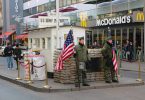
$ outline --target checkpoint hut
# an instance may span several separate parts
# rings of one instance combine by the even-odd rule
[[[45,57],[46,63],[47,63],[48,75],[50,77],[52,77],[54,72],[54,66],[55,66],[54,62],[55,62],[54,60],[56,59],[55,55],[57,43],[57,36],[56,27],[49,27],[45,28],[40,28],[29,30],[28,39],[28,48],[35,49],[36,49],[36,48],[41,50],[41,55],[42,53]],[[73,32],[75,46],[78,43],[79,37],[84,37],[85,39],[85,33],[87,29],[82,27],[78,27],[74,26],[73,28],[72,26]],[[59,29],[59,44],[61,47],[62,48],[66,37],[68,33],[71,28],[71,26],[61,26]]]

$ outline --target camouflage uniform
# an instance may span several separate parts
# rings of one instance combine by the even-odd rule
[[[80,44],[76,46],[75,49],[76,52],[75,55],[77,67],[76,65],[77,73],[76,77],[77,75],[76,80],[76,85],[79,85],[80,86],[81,81],[84,85],[85,84],[87,83],[86,78],[87,78],[86,75],[86,62],[88,58],[87,49],[88,48],[84,45],[80,45]]]
[[[104,59],[103,61],[104,63],[103,67],[104,65],[104,74],[105,80],[107,83],[111,83],[112,81],[115,82],[117,81],[117,77],[115,76],[115,72],[112,60],[113,55],[112,54],[112,44],[111,44],[108,42],[107,41],[104,45],[104,46],[101,52],[102,52]]]

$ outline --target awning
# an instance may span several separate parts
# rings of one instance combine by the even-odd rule
[[[6,32],[2,35],[8,36],[12,35],[14,32]]]
[[[30,17],[31,18],[38,18],[40,16],[47,16],[47,13],[43,13],[41,14],[37,14]]]
[[[67,8],[63,8],[58,11],[61,12],[69,12],[73,11],[78,10],[77,8],[73,7],[65,7]]]
[[[88,1],[84,3],[86,4],[97,4],[95,3],[99,4],[104,2],[108,2],[113,1],[115,0],[88,0]]]
[[[14,33],[15,32],[6,32],[2,34],[1,33],[0,38],[4,38],[5,37],[6,38]]]
[[[14,38],[17,39],[24,39],[28,38],[28,34],[21,34],[19,35],[18,35]]]

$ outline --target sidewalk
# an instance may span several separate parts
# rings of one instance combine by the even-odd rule
[[[42,87],[46,84],[45,83],[44,81],[33,81],[34,83],[29,85],[29,84],[25,83],[27,82],[23,80],[24,76],[24,70],[22,66],[21,69],[21,76],[22,80],[18,81],[16,79],[17,75],[17,71],[16,69],[10,70],[7,69],[6,65],[5,61],[6,62],[5,58],[1,58],[0,56],[0,78],[11,82],[21,86],[29,89],[34,91],[41,92],[63,92],[84,90],[90,89],[94,89],[109,88],[120,87],[131,86],[135,86],[144,85],[144,83],[142,83],[138,82],[134,79],[123,77],[120,78],[120,82],[118,83],[107,84],[103,81],[89,82],[90,86],[88,87],[82,87],[79,89],[80,88],[75,88],[74,84],[64,84],[56,83],[52,80],[54,79],[48,79],[49,86],[51,86],[51,88],[49,89],[45,89]]]
[[[132,63],[128,62],[122,61],[122,67],[119,69],[130,71],[138,71],[139,69],[139,63],[137,62],[130,62]],[[145,63],[143,62],[142,61],[140,67],[141,65],[141,72],[145,72]]]

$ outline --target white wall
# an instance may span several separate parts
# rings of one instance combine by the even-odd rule
[[[60,28],[59,33],[61,35],[59,35],[61,38],[61,46],[62,48],[65,40],[64,41],[64,36],[66,33],[66,36],[71,28],[73,30],[74,42],[76,46],[78,43],[78,38],[80,37],[84,37],[85,39],[85,29],[84,28],[76,27],[71,27],[73,28],[69,27],[64,27],[66,28]]]

